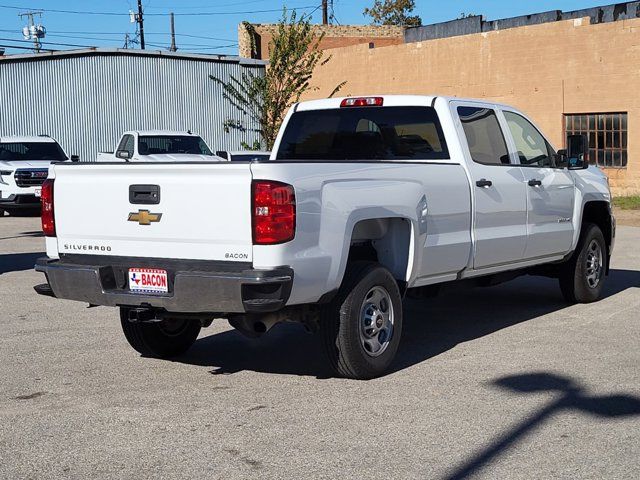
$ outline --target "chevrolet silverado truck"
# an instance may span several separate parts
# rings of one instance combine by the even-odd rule
[[[69,160],[66,154],[54,138],[44,135],[38,136],[8,136],[0,137],[0,216],[5,212],[13,214],[38,212],[40,208],[40,197],[42,185],[48,175],[48,168],[51,163]],[[72,156],[73,161],[78,157]]]
[[[387,373],[399,347],[403,326],[402,297],[428,295],[458,284],[493,285],[527,273],[558,278],[561,292],[568,302],[594,302],[601,296],[614,243],[615,226],[607,177],[588,163],[584,137],[568,137],[568,150],[556,151],[526,114],[505,105],[437,96],[375,96],[311,101],[295,104],[286,116],[269,160],[253,162],[143,164],[56,164],[43,188],[43,225],[48,256],[37,261],[36,270],[44,273],[48,283],[34,287],[39,294],[119,308],[124,336],[138,353],[164,358],[183,354],[196,340],[201,328],[222,317],[244,334],[258,337],[280,322],[300,322],[320,337],[329,361],[339,376],[365,380]]]
[[[225,160],[214,155],[205,142],[200,136],[191,132],[154,130],[148,131],[128,131],[124,132],[114,152],[98,152],[96,162],[139,162],[204,161],[223,161]]]

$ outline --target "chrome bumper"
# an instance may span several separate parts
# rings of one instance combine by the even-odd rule
[[[49,289],[42,285],[35,287],[38,293],[64,299],[80,301],[95,305],[157,308],[180,313],[241,313],[252,312],[259,313],[276,311],[284,307],[289,297],[293,280],[293,271],[287,267],[281,267],[270,270],[257,270],[222,262],[188,262],[158,259],[154,260],[119,257],[105,257],[104,261],[96,264],[96,256],[92,256],[93,261],[87,264],[83,261],[50,259],[45,257],[38,260],[34,269],[45,274]],[[166,269],[169,277],[169,294],[141,294],[131,292],[128,288],[128,271],[129,267],[145,267]]]

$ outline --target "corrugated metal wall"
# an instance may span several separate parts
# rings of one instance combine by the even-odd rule
[[[239,77],[246,68],[259,72],[265,67],[260,65],[243,66],[236,61],[205,60],[200,56],[152,56],[96,53],[92,54],[55,57],[36,60],[0,61],[0,135],[29,135],[46,133],[56,138],[68,154],[79,154],[82,161],[94,161],[98,151],[112,151],[124,130],[151,129],[190,130],[201,135],[212,149],[240,149],[241,140],[251,144],[258,136],[253,125],[224,99],[220,85],[210,79],[209,74],[225,79],[232,75]],[[246,130],[232,129],[226,134],[223,125],[226,119],[241,120]]]

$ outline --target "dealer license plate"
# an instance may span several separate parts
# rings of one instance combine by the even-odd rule
[[[168,293],[168,282],[166,270],[159,269],[139,268],[129,268],[129,288],[131,292],[146,293]]]

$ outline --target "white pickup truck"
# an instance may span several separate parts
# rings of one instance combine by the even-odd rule
[[[148,131],[128,131],[124,132],[114,152],[98,152],[96,162],[169,162],[174,161],[178,162],[201,161],[224,161],[224,159],[215,156],[202,138],[198,135],[191,132],[155,130]]]
[[[42,185],[48,175],[49,165],[54,162],[67,161],[68,157],[56,140],[46,135],[37,136],[8,136],[0,137],[0,217],[5,212],[12,214],[39,212],[40,208],[40,195]],[[77,162],[78,158],[74,155],[71,159]]]
[[[312,101],[296,104],[285,118],[270,160],[250,163],[98,164],[55,164],[43,190],[43,226],[48,256],[38,261],[36,269],[46,275],[47,283],[35,287],[39,294],[120,308],[121,325],[130,344],[145,355],[168,357],[182,354],[194,343],[202,326],[221,316],[246,335],[260,335],[282,320],[300,322],[321,336],[329,359],[338,375],[365,380],[386,373],[398,349],[403,325],[402,296],[428,294],[456,282],[488,286],[526,273],[556,277],[568,302],[591,302],[600,298],[616,234],[607,179],[600,170],[587,164],[583,137],[569,137],[569,150],[557,152],[524,114],[505,105],[436,96],[383,96]]]

